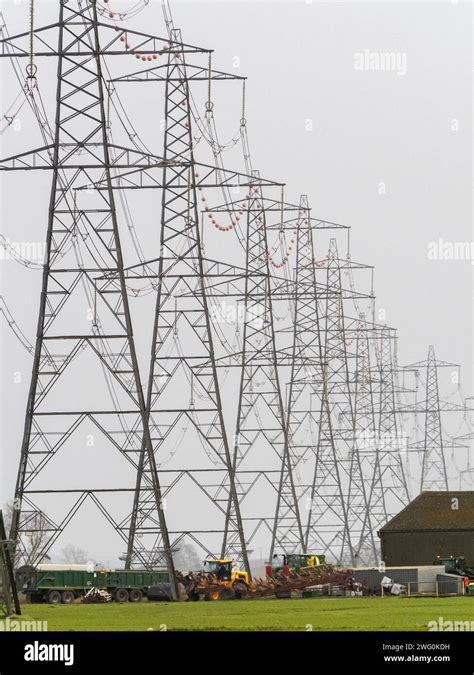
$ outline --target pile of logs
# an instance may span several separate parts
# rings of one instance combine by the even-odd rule
[[[112,601],[112,595],[103,589],[96,588],[92,588],[83,596],[82,601],[84,603],[107,603]]]

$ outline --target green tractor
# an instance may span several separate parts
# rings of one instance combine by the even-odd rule
[[[463,577],[464,582],[465,594],[474,595],[474,568],[466,565],[465,558],[461,556],[459,557],[452,556],[448,557],[443,557],[437,556],[437,558],[434,562],[434,564],[444,565],[446,573],[453,574]]]
[[[266,572],[267,576],[272,576],[276,573],[282,572],[284,576],[289,576],[290,572],[297,572],[301,570],[322,566],[326,563],[324,555],[317,555],[313,553],[308,553],[304,554],[284,554],[282,557],[282,565],[267,565]],[[276,559],[279,557],[276,553],[273,558]]]

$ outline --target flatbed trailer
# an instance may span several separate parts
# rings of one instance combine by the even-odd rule
[[[140,602],[147,594],[150,587],[158,584],[169,583],[169,574],[165,571],[127,570],[95,570],[91,571],[69,570],[43,570],[27,566],[18,569],[16,574],[18,590],[26,595],[27,601],[35,603],[64,604],[71,604],[75,599],[83,597],[91,588],[95,588],[105,590],[111,594],[114,601],[121,602]]]

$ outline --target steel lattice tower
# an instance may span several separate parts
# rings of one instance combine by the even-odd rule
[[[316,284],[314,246],[309,207],[306,196],[302,196],[297,228],[297,244],[294,294],[293,339],[287,409],[288,436],[298,498],[307,511],[306,524],[303,531],[304,541],[303,550],[318,549],[338,557],[337,542],[340,528],[345,532],[341,539],[346,541],[348,523],[339,465],[337,459],[327,392],[327,363],[325,359],[321,326],[321,303],[331,294],[327,286],[318,288]],[[282,528],[295,551],[298,544],[298,534],[297,523],[284,510],[275,526]],[[338,534],[334,535],[333,519],[337,519]]]
[[[349,360],[346,342],[348,338],[344,311],[343,290],[341,275],[341,263],[338,253],[336,240],[332,238],[329,245],[326,269],[326,300],[324,306],[324,378],[326,409],[322,411],[312,492],[318,500],[308,519],[308,549],[314,549],[323,537],[326,551],[338,562],[354,562],[354,548],[351,536],[348,506],[349,490],[363,490],[357,453],[353,454],[354,424],[354,415],[350,381]]]
[[[204,187],[222,187],[229,178],[225,171],[220,173],[209,167],[199,167],[194,157],[189,83],[195,76],[195,70],[188,76],[184,51],[170,55],[165,77],[156,69],[124,78],[129,81],[140,81],[141,77],[149,81],[163,80],[165,84],[165,116],[164,167],[162,180],[161,249],[157,278],[158,290],[147,402],[153,443],[158,465],[165,458],[173,458],[162,471],[167,482],[164,493],[170,512],[177,513],[179,500],[185,500],[189,489],[198,490],[207,502],[207,516],[201,515],[199,525],[191,524],[189,514],[173,527],[173,548],[177,548],[186,538],[197,544],[209,555],[223,555],[225,551],[242,561],[246,569],[250,571],[232,458],[223,412],[207,289],[228,271],[212,271],[213,262],[204,260],[199,227],[198,194]],[[142,536],[141,547],[152,565],[162,546],[148,479],[149,467],[145,458],[139,471],[135,504],[130,527],[130,551],[136,547],[137,535]],[[190,422],[192,431],[180,444],[180,452],[169,454],[183,420]],[[213,72],[200,69],[199,78],[213,78]],[[244,176],[241,185],[254,183],[251,177]],[[172,34],[177,43],[182,39],[178,30]],[[127,565],[133,565],[135,560],[129,555]],[[186,334],[185,345],[181,334]]]
[[[310,478],[308,469],[313,455],[311,439],[316,431],[314,411],[309,411],[312,404],[312,377],[321,380],[321,353],[313,261],[313,243],[310,222],[310,211],[307,196],[302,194],[296,226],[296,266],[294,284],[292,288],[292,346],[278,353],[280,364],[290,364],[285,423],[291,464],[291,474],[283,465],[279,489],[281,493],[289,495],[293,487],[290,476],[293,480],[300,510],[309,509],[310,491]],[[290,553],[306,550],[303,515],[298,520],[284,499],[280,500],[274,526],[274,540],[281,542],[281,552]]]
[[[225,194],[237,184],[242,188],[260,184],[277,186],[281,184],[233,171],[219,165],[213,166],[197,162],[194,154],[190,83],[203,81],[208,84],[207,123],[212,126],[211,81],[245,79],[212,69],[209,50],[182,44],[180,30],[171,28],[168,62],[111,79],[112,83],[161,83],[165,85],[165,104],[164,145],[161,180],[151,166],[149,171],[115,171],[111,183],[111,190],[162,190],[159,257],[127,269],[126,280],[153,279],[158,290],[155,310],[146,409],[154,454],[163,485],[163,506],[173,518],[171,535],[173,553],[184,543],[197,544],[206,555],[222,555],[228,538],[232,543],[232,554],[249,568],[228,437],[225,427],[208,297],[226,297],[221,287],[232,286],[241,287],[245,279],[246,269],[204,257],[199,224],[198,201],[206,202],[205,194],[208,189],[217,188]],[[151,470],[147,456],[143,455],[138,469],[133,511],[120,525],[128,534],[127,566],[155,566],[163,559],[163,546],[161,530],[150,488]],[[206,56],[206,66],[189,64],[186,59],[187,52]],[[100,192],[108,189],[103,180],[97,180],[91,186]],[[199,502],[199,508],[185,509],[188,500]],[[211,216],[211,210],[206,206],[206,215]],[[228,521],[230,502],[232,515]]]
[[[11,536],[21,549],[23,536],[34,531],[39,512],[47,540],[29,563],[33,565],[43,558],[87,499],[91,499],[118,533],[126,540],[118,518],[106,500],[110,494],[124,492],[119,488],[99,489],[92,483],[78,488],[54,487],[43,474],[61,456],[73,449],[76,431],[87,426],[97,432],[133,467],[137,467],[143,453],[147,452],[153,497],[163,540],[163,562],[167,564],[173,585],[175,577],[159,483],[150,435],[130,315],[117,213],[112,185],[112,171],[133,168],[135,172],[164,165],[160,158],[129,148],[112,146],[108,141],[105,105],[105,83],[102,70],[104,56],[125,55],[126,49],[115,28],[98,21],[96,4],[60,0],[58,23],[35,30],[41,37],[41,49],[35,57],[49,56],[58,59],[57,100],[53,145],[3,160],[0,169],[51,170],[52,180],[47,231],[47,242],[33,370],[28,400],[15,499]],[[120,390],[119,405],[114,407],[107,396],[99,402],[92,394],[91,378],[97,370],[113,380]],[[2,56],[29,57],[29,35],[25,33],[2,41]],[[150,54],[159,51],[163,40],[141,33],[134,33],[141,39],[137,53]],[[67,396],[58,394],[59,384],[67,379],[76,359],[83,359],[86,353],[90,360],[68,380]],[[38,503],[44,495],[56,496],[57,521],[48,515]],[[82,249],[80,258],[71,253],[71,244],[82,231],[91,245]],[[90,403],[77,401],[75,395],[81,375],[86,378],[86,389],[91,392]],[[94,300],[92,325],[84,319],[82,291]],[[78,192],[76,188],[93,185],[102,181],[103,189]],[[101,48],[99,30],[106,34],[106,48]],[[75,306],[80,308],[71,316],[70,309]]]
[[[364,488],[365,504],[361,503],[357,505],[358,518],[363,524],[358,544],[356,557],[359,562],[373,563],[379,560],[380,548],[376,534],[379,528],[408,503],[409,499],[404,467],[401,458],[401,442],[396,415],[394,367],[392,355],[392,343],[394,339],[390,329],[367,322],[364,314],[360,318],[357,340],[357,351],[355,381],[355,412],[356,444],[358,448]],[[370,356],[372,344],[374,348],[374,357]]]
[[[416,402],[403,411],[425,414],[425,421],[423,439],[417,442],[410,444],[410,448],[421,452],[421,472],[420,491],[427,490],[449,490],[449,483],[448,466],[446,460],[446,447],[448,443],[445,438],[443,432],[442,414],[446,412],[460,412],[465,413],[467,409],[465,403],[461,405],[444,400],[440,397],[439,386],[439,368],[449,368],[459,372],[459,364],[438,360],[435,355],[434,347],[430,346],[428,350],[428,356],[426,360],[405,367],[409,369],[424,370],[426,374],[425,393],[425,401]],[[456,448],[466,449],[467,447],[464,443],[449,439],[449,445],[452,450]],[[467,440],[460,436],[459,441]]]
[[[422,470],[420,491],[427,490],[449,490],[449,486],[444,449],[439,396],[438,374],[434,346],[429,346],[426,368],[426,399],[427,409],[425,423],[425,431]]]
[[[373,374],[376,390],[375,398],[376,402],[377,432],[376,442],[378,459],[374,464],[374,472],[370,495],[370,508],[374,527],[377,528],[383,525],[410,501],[409,492],[400,450],[402,443],[398,429],[393,356],[393,348],[394,336],[389,328],[384,327],[379,336],[375,335],[377,365],[376,370]]]
[[[234,451],[234,458],[239,495],[242,504],[259,487],[260,492],[247,508],[248,536],[249,544],[263,523],[270,532],[269,561],[273,558],[274,550],[285,551],[295,548],[295,543],[280,537],[281,531],[274,524],[279,521],[279,514],[283,508],[288,517],[295,520],[302,536],[301,522],[293,477],[278,366],[273,315],[270,269],[266,225],[266,217],[262,189],[257,185],[251,187],[247,215],[246,248],[246,268],[244,310],[243,349],[241,359],[241,374]]]
[[[372,526],[372,516],[368,496],[375,475],[379,474],[379,462],[376,440],[376,426],[370,354],[370,337],[375,328],[367,322],[365,314],[361,313],[357,324],[356,339],[356,356],[354,380],[354,442],[351,460],[351,477],[349,489],[348,504],[351,533],[354,539],[355,557],[358,563],[364,562],[371,563],[377,560],[377,544],[375,538],[375,532]]]

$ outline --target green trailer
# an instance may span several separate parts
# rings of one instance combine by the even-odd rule
[[[167,571],[123,570],[66,570],[62,569],[52,570],[43,570],[27,566],[18,569],[16,574],[18,590],[26,595],[26,600],[34,603],[65,604],[70,604],[77,598],[83,597],[91,588],[95,588],[105,590],[111,594],[114,601],[121,602],[140,602],[147,593],[150,587],[169,583],[169,577]]]

